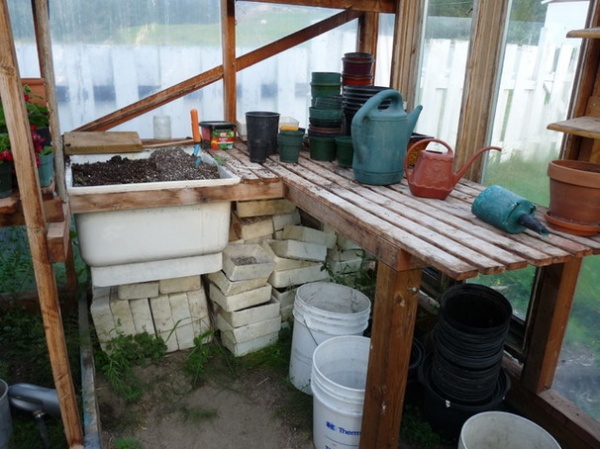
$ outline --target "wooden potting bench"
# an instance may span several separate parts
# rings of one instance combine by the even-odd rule
[[[581,237],[552,231],[546,238],[530,232],[510,236],[477,219],[469,210],[473,200],[485,187],[463,179],[445,201],[417,198],[410,193],[406,182],[385,187],[362,185],[354,181],[352,170],[340,168],[336,163],[312,161],[307,153],[302,153],[298,164],[280,163],[277,156],[272,156],[263,164],[250,163],[245,145],[239,142],[234,149],[218,154],[227,159],[226,165],[243,179],[239,185],[189,189],[155,191],[152,195],[131,193],[78,197],[70,197],[71,213],[228,200],[234,201],[285,197],[314,217],[354,241],[378,259],[378,266],[371,338],[372,348],[369,363],[362,428],[361,449],[397,448],[402,409],[423,268],[432,267],[453,279],[460,280],[532,266],[540,268],[541,288],[534,292],[535,306],[527,340],[529,354],[523,366],[512,367],[513,389],[522,401],[553,400],[542,396],[552,383],[565,327],[554,324],[569,312],[582,259],[586,256],[600,253],[600,237]],[[538,218],[543,221],[544,208],[538,208]]]

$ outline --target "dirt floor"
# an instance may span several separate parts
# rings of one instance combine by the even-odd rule
[[[103,449],[164,449],[171,448],[236,449],[314,449],[312,438],[312,397],[298,391],[287,380],[287,361],[273,361],[273,353],[276,359],[282,355],[278,351],[244,357],[244,361],[230,357],[215,356],[206,368],[205,379],[194,388],[190,386],[190,381],[183,371],[188,352],[180,351],[166,356],[161,362],[134,369],[143,384],[145,393],[136,404],[128,404],[108,386],[102,374],[97,372],[96,385],[102,431]],[[431,432],[420,427],[401,439],[401,447],[407,449],[436,449],[457,447],[439,444]],[[413,428],[417,425],[410,419]]]

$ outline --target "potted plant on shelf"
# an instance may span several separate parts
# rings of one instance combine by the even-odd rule
[[[10,196],[13,191],[12,185],[13,157],[10,147],[8,133],[0,130],[0,198],[4,198]]]

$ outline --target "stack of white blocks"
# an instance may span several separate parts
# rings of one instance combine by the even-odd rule
[[[279,305],[271,300],[271,286],[267,281],[274,267],[274,263],[270,257],[258,244],[231,244],[223,251],[223,269],[219,272],[208,274],[206,278],[210,281],[209,294],[216,317],[216,326],[221,332],[221,341],[234,355],[241,356],[265,347],[277,341],[281,323]]]
[[[204,343],[210,341],[210,332],[211,328],[206,295],[202,285],[200,275],[178,278],[108,287],[94,287],[91,308],[91,313],[99,341],[103,350],[106,350],[106,344],[119,335],[133,335],[145,333],[162,337],[167,346],[167,352],[190,348],[194,346],[194,338],[205,335]]]

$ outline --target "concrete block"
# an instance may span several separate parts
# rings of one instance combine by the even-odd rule
[[[291,213],[275,215],[272,217],[274,230],[275,231],[283,230],[286,225],[297,225],[301,223],[301,218],[298,209],[296,209]]]
[[[340,261],[329,261],[328,264],[329,268],[334,274],[347,273],[352,273],[360,270],[362,263],[362,257],[357,259],[348,260]]]
[[[116,287],[112,287],[110,294],[110,307],[116,327],[117,335],[121,334],[126,335],[136,335],[136,330],[128,300],[122,300],[118,299],[118,295]]]
[[[159,295],[159,284],[156,280],[151,282],[128,284],[118,286],[118,298],[122,300],[137,299],[155,297]]]
[[[142,298],[140,299],[133,299],[129,301],[129,303],[136,331],[136,334],[141,334],[145,332],[151,335],[155,335],[155,330],[154,326],[148,298]]]
[[[282,240],[283,238],[283,230],[278,230],[273,233],[273,239],[276,240]]]
[[[186,293],[176,293],[168,295],[171,308],[179,349],[187,349],[193,347],[194,332]]]
[[[338,248],[343,250],[356,249],[362,249],[358,244],[346,237],[338,233],[337,237],[337,241],[336,241]]]
[[[304,267],[281,271],[274,271],[269,278],[269,283],[276,288],[284,288],[321,280],[325,280],[329,278],[327,271],[323,270],[323,265],[320,263],[308,262],[304,262],[305,266]]]
[[[273,223],[270,216],[255,217],[247,218],[239,218],[235,213],[231,213],[231,225],[234,231],[234,234],[240,238],[245,240],[271,236],[273,232]]]
[[[167,352],[173,352],[179,350],[175,328],[175,324],[173,320],[170,303],[168,295],[162,295],[150,299],[150,306],[152,313],[156,332],[165,342],[167,346]]]
[[[199,275],[197,275],[184,277],[165,279],[159,281],[159,288],[161,294],[165,294],[185,292],[192,290],[197,290],[201,288],[201,280]]]
[[[306,266],[306,261],[302,260],[286,258],[280,257],[276,255],[271,246],[271,245],[275,240],[268,239],[263,241],[261,245],[264,250],[268,253],[275,263],[274,271],[278,271],[301,267]]]
[[[293,316],[293,305],[280,309],[280,314],[282,321],[293,321],[294,317]]]
[[[264,216],[269,216],[285,214],[289,214],[295,211],[296,207],[293,203],[285,199],[272,199],[268,200],[263,200],[241,201],[236,202],[236,214],[241,218]]]
[[[266,303],[270,300],[272,288],[270,284],[251,290],[234,295],[224,295],[215,284],[210,283],[209,292],[210,299],[218,304],[223,309],[229,312],[243,309],[260,304]]]
[[[262,336],[252,340],[241,343],[237,343],[226,335],[221,335],[221,340],[223,344],[234,356],[239,357],[258,351],[272,345],[277,342],[278,338],[279,332],[274,332],[274,333]]]
[[[231,281],[237,281],[258,278],[268,277],[275,267],[275,263],[269,255],[260,245],[254,244],[237,244],[227,246],[223,253],[223,268],[222,270]]]
[[[271,302],[265,304],[251,307],[237,311],[230,312],[223,310],[218,313],[230,326],[235,328],[249,324],[273,318],[279,315],[279,310],[280,304],[274,300],[269,301]]]
[[[202,287],[201,289],[186,292],[190,311],[192,326],[194,332],[194,336],[198,337],[205,334],[204,343],[210,342],[210,336],[206,335],[211,329],[211,325],[208,310],[208,302],[206,296],[205,291]]]
[[[261,321],[248,324],[238,327],[231,327],[222,316],[217,315],[217,326],[223,336],[223,334],[236,343],[240,343],[255,339],[259,337],[280,331],[281,326],[281,318],[278,314],[276,317]]]
[[[217,286],[226,295],[233,295],[258,288],[267,284],[268,277],[243,280],[239,281],[231,281],[222,270],[217,272],[208,274],[207,278]]]
[[[337,248],[332,249],[328,249],[327,254],[327,261],[332,261],[337,262],[356,259],[364,257],[364,250],[358,249],[352,249],[344,250]]]
[[[272,297],[280,303],[280,307],[283,308],[290,306],[293,306],[295,300],[297,288],[279,289],[273,287],[272,293]]]
[[[323,245],[293,240],[277,240],[270,243],[271,248],[276,255],[284,258],[305,260],[322,262],[326,260],[327,251],[327,247]]]
[[[326,246],[328,248],[335,248],[337,238],[335,233],[330,233],[311,228],[304,226],[288,225],[283,228],[283,239],[295,240],[303,242]]]
[[[93,288],[93,298],[90,307],[90,311],[98,339],[101,346],[102,350],[106,351],[106,343],[118,335],[115,333],[116,327],[110,307],[110,288],[105,287],[103,288]]]

